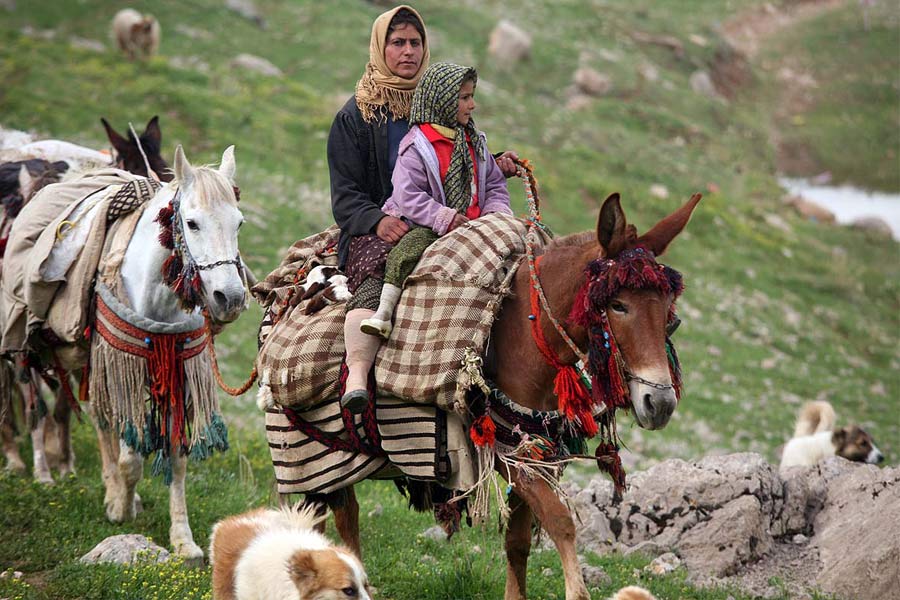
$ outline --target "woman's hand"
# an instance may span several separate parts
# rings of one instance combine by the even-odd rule
[[[447,231],[448,233],[459,227],[470,221],[464,214],[457,213],[454,217]]]
[[[391,216],[384,216],[378,223],[376,227],[376,235],[381,239],[392,244],[396,244],[409,230],[409,225],[402,220]]]

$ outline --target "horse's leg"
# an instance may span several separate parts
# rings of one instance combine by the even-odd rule
[[[72,409],[61,389],[57,392],[53,415],[53,420],[56,426],[55,432],[56,436],[56,442],[59,452],[59,473],[60,477],[64,477],[70,474],[75,474],[75,459],[71,444],[71,433],[70,426]]]
[[[528,505],[556,546],[561,560],[565,580],[566,600],[589,600],[589,596],[578,561],[575,543],[575,527],[571,514],[567,508],[546,482],[536,479],[529,481],[512,470],[511,477],[515,491]]]
[[[507,574],[505,596],[505,600],[518,600],[526,598],[526,581],[527,561],[530,553],[532,536],[532,513],[528,504],[514,493],[510,495],[509,502],[511,513],[507,528],[505,540],[505,548],[507,559]]]
[[[338,506],[333,508],[336,529],[342,540],[345,544],[358,558],[362,558],[361,553],[359,535],[359,506],[355,494],[354,487],[351,485],[340,490],[345,493],[345,501]]]
[[[20,455],[16,438],[14,424],[15,414],[14,407],[11,405],[2,410],[2,420],[0,420],[0,437],[2,437],[3,452],[6,458],[6,469],[14,473],[23,474],[26,472],[26,466]],[[10,399],[11,404],[16,400]]]
[[[203,556],[203,551],[194,541],[191,529],[189,525],[186,502],[185,485],[187,463],[188,457],[180,454],[177,449],[173,449],[171,458],[173,473],[173,480],[169,487],[170,500],[169,504],[170,510],[170,542],[175,552],[183,557],[189,562],[202,562]]]
[[[36,481],[46,484],[53,484],[54,482],[48,465],[44,440],[44,433],[46,417],[46,408],[40,395],[39,390],[31,387],[36,384],[19,383],[19,387],[23,397],[28,398],[33,393],[36,398],[34,403],[25,401],[25,422],[31,436],[33,453],[33,476]]]

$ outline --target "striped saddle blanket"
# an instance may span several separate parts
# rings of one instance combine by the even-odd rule
[[[465,412],[465,385],[457,385],[464,358],[468,355],[482,356],[494,320],[504,299],[509,293],[512,279],[525,250],[526,222],[508,215],[492,214],[473,221],[436,241],[425,253],[409,279],[396,309],[392,336],[382,345],[374,367],[379,396],[391,396],[410,403],[437,407],[461,414]],[[294,305],[288,300],[312,265],[335,263],[333,249],[338,231],[334,228],[296,243],[280,267],[254,288],[255,295],[268,309],[262,325],[257,366],[261,385],[269,386],[276,404],[302,410],[339,396],[339,374],[345,351],[343,340],[344,305],[335,303],[312,315],[303,314],[303,303]]]

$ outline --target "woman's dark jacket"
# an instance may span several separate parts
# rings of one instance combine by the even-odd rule
[[[346,261],[350,239],[355,236],[371,234],[384,214],[380,209],[392,192],[391,175],[388,159],[388,121],[368,123],[364,121],[356,104],[355,97],[351,97],[335,117],[328,139],[327,154],[331,183],[331,193],[333,216],[341,231],[338,248],[340,264],[343,268]]]

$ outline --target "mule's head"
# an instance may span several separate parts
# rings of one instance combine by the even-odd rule
[[[201,295],[212,318],[219,323],[233,322],[246,307],[246,292],[243,267],[238,250],[238,232],[244,220],[238,207],[234,184],[235,162],[233,145],[225,150],[219,168],[191,167],[180,145],[176,149],[174,165],[175,183],[178,189],[178,208],[175,214],[186,251],[184,260],[193,260],[200,279]]]
[[[682,287],[680,274],[655,261],[686,225],[701,195],[696,194],[683,206],[661,221],[645,234],[638,237],[635,227],[627,223],[618,194],[612,194],[604,203],[598,219],[597,236],[602,255],[588,266],[585,312],[580,318],[588,327],[590,338],[590,367],[595,376],[595,396],[609,405],[627,405],[629,399],[634,416],[640,426],[647,429],[661,429],[667,424],[678,403],[677,358],[668,338],[677,324],[673,304]]]
[[[100,119],[106,131],[108,139],[116,152],[115,161],[117,167],[129,172],[146,177],[149,176],[141,150],[142,149],[152,170],[154,171],[161,181],[167,182],[172,180],[173,176],[166,161],[161,157],[161,133],[158,121],[158,116],[154,116],[148,123],[143,133],[136,139],[131,131],[127,131],[127,138],[122,136],[112,128],[105,118]]]

